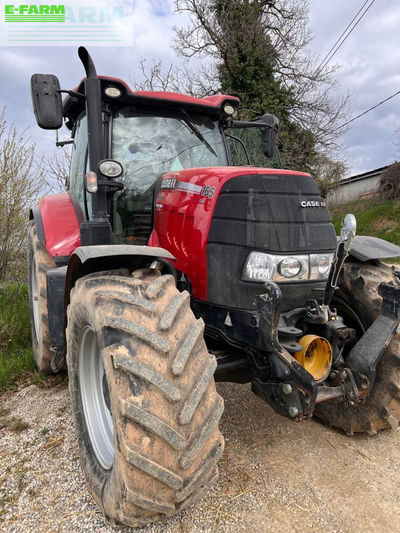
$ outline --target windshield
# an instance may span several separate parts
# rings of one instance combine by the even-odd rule
[[[262,141],[262,129],[257,127],[251,128],[237,128],[229,128],[226,130],[227,142],[231,160],[231,164],[235,166],[250,165],[262,168],[281,168],[281,165],[277,150],[272,158],[267,157],[263,152]],[[244,144],[242,145],[239,140]],[[246,152],[243,146],[245,146]]]
[[[146,242],[152,228],[152,207],[154,186],[158,178],[167,172],[190,168],[224,166],[228,164],[223,137],[219,127],[218,119],[201,114],[177,110],[173,114],[163,113],[154,110],[148,112],[138,111],[133,107],[126,107],[119,110],[113,117],[112,142],[112,158],[122,163],[124,170],[121,180],[125,186],[124,190],[114,196],[114,231],[119,242]]]
[[[113,158],[121,162],[124,168],[124,173],[122,179],[126,187],[132,187],[144,190],[150,185],[161,175],[170,171],[199,167],[228,165],[222,135],[219,129],[218,120],[204,115],[189,113],[178,113],[173,116],[162,116],[151,113],[136,112],[134,108],[123,108],[113,118],[113,135],[112,144]],[[196,135],[190,124],[202,135]]]

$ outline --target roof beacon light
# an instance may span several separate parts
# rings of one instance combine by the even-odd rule
[[[121,95],[122,94],[120,89],[114,86],[107,86],[104,91],[107,96],[111,98],[119,98]]]

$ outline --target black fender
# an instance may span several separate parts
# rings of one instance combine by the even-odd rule
[[[52,349],[59,359],[63,359],[66,349],[65,331],[67,319],[66,311],[70,300],[70,293],[77,280],[86,275],[100,271],[127,268],[131,271],[148,266],[155,260],[162,262],[170,273],[176,278],[175,266],[168,260],[175,260],[174,256],[164,249],[157,247],[130,245],[96,245],[78,247],[71,256],[67,266],[56,268],[48,271],[46,275],[47,283],[47,302],[49,322],[49,332]]]
[[[29,216],[29,220],[34,220],[36,228],[37,236],[40,243],[44,246],[45,246],[45,233],[44,229],[43,222],[39,206],[36,206],[31,209],[30,208]]]
[[[174,256],[169,252],[163,248],[157,247],[134,245],[110,245],[101,245],[81,246],[76,249],[71,256],[68,265],[65,288],[66,288],[67,304],[69,303],[69,292],[74,285],[77,279],[88,274],[104,270],[111,270],[121,268],[128,268],[132,271],[143,267],[149,264],[152,260],[161,259],[166,259],[175,260]],[[174,268],[170,262],[171,268]]]
[[[384,259],[385,258],[400,257],[400,247],[390,242],[376,237],[368,236],[356,236],[349,254],[350,256],[355,258],[360,261],[365,262],[372,260]]]

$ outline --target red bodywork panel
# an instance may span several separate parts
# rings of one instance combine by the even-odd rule
[[[153,99],[162,100],[166,100],[186,104],[190,104],[210,106],[219,108],[223,102],[227,100],[240,102],[238,98],[225,95],[217,95],[209,96],[202,98],[198,98],[187,95],[182,94],[173,92],[164,92],[142,91],[131,92],[131,95],[140,96]]]
[[[246,166],[244,167],[220,167],[189,169],[167,173],[163,176],[161,186],[155,202],[155,225],[148,242],[149,246],[159,246],[169,251],[178,260],[172,261],[176,268],[185,273],[191,281],[194,297],[200,300],[207,300],[207,264],[206,251],[209,231],[216,203],[222,187],[228,180],[245,175],[254,174],[270,174],[310,175],[305,173],[276,169],[267,169]]]
[[[77,247],[80,246],[80,224],[69,193],[62,193],[55,195],[47,196],[42,198],[39,203],[39,208],[41,215],[45,236],[45,243],[46,249],[51,257],[59,256],[63,257],[70,256]]]

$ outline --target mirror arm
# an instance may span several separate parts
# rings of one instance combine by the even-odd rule
[[[61,141],[56,140],[56,147],[62,147],[66,145],[73,144],[74,140],[73,138],[72,138]]]
[[[266,124],[263,122],[259,122],[253,121],[255,122],[245,121],[234,121],[228,120],[230,121],[226,121],[224,128],[237,129],[252,128],[256,127],[261,128],[265,128]]]
[[[86,96],[84,94],[71,90],[63,90],[61,89],[57,92],[67,94],[72,97],[75,97],[81,100],[86,100]]]

